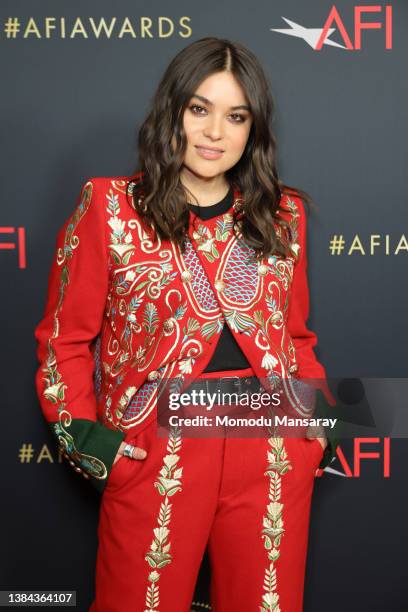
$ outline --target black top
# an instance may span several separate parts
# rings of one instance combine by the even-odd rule
[[[210,205],[204,206],[196,205],[189,203],[189,208],[202,219],[205,220],[209,219],[215,216],[221,215],[228,211],[231,206],[232,208],[233,200],[233,190],[231,185],[229,190],[225,197],[217,203]]]
[[[241,350],[232,333],[226,321],[225,322],[213,355],[203,372],[212,372],[226,370],[243,369],[251,367],[245,356]],[[189,204],[189,208],[201,219],[206,220],[218,215],[222,215],[230,209],[233,203],[233,190],[231,186],[225,197],[220,201],[212,205],[202,206]]]

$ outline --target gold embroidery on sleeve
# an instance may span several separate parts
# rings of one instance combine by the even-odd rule
[[[65,408],[65,391],[68,387],[58,369],[58,365],[52,341],[59,336],[59,323],[58,314],[62,307],[66,288],[70,281],[69,276],[69,264],[80,242],[78,236],[74,233],[81,220],[89,209],[92,200],[93,185],[90,181],[84,185],[81,196],[81,200],[73,213],[65,232],[63,247],[57,248],[56,261],[61,268],[58,302],[54,314],[53,334],[48,340],[48,350],[46,362],[46,367],[42,370],[47,374],[44,378],[45,384],[43,394],[46,399],[57,405],[59,421],[52,426],[58,438],[60,446],[65,450],[72,460],[76,462],[89,474],[98,479],[104,479],[107,475],[107,469],[104,463],[99,459],[79,452],[75,445],[73,437],[66,431],[65,427],[69,427],[72,421],[72,416]]]

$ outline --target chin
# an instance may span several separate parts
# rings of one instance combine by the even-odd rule
[[[205,160],[197,159],[196,155],[193,160],[186,158],[184,165],[190,170],[195,173],[208,177],[215,176],[221,173],[225,172],[231,168],[233,164],[227,163],[225,158],[218,160]]]
[[[192,164],[184,163],[185,167],[191,172],[196,175],[205,178],[212,178],[217,176],[225,172],[226,170],[224,167],[213,162],[206,164],[207,163],[201,164]]]

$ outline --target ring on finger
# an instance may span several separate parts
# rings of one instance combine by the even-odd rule
[[[136,447],[130,444],[126,444],[123,451],[123,455],[128,457],[133,458],[133,451],[135,448]]]

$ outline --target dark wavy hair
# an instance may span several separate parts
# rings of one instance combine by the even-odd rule
[[[226,172],[226,178],[230,185],[238,188],[242,194],[241,210],[233,210],[233,231],[239,230],[247,244],[254,249],[256,258],[278,253],[285,257],[288,253],[287,246],[276,233],[273,221],[277,222],[289,230],[288,239],[292,239],[289,225],[277,215],[282,194],[297,195],[310,205],[313,201],[306,192],[284,184],[279,180],[276,165],[276,141],[271,127],[274,110],[274,104],[267,78],[256,56],[249,50],[239,43],[214,37],[205,37],[194,42],[181,50],[168,65],[153,96],[151,109],[140,128],[138,138],[139,163],[134,173],[138,175],[127,183],[127,195],[131,194],[131,204],[138,214],[146,228],[150,227],[163,239],[170,239],[179,244],[183,252],[189,221],[189,208],[187,202],[187,192],[180,180],[186,146],[186,137],[183,125],[183,114],[191,98],[203,80],[216,72],[230,71],[242,88],[251,110],[253,119],[246,147],[239,161]],[[170,146],[174,135],[176,142],[175,150]]]

